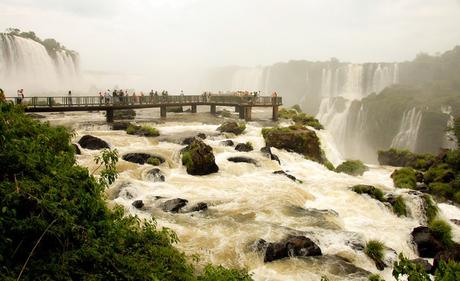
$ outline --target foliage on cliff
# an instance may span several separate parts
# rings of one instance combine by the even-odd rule
[[[202,276],[198,277],[184,255],[171,245],[177,241],[177,236],[168,229],[158,229],[153,221],[142,222],[136,217],[126,216],[121,208],[108,209],[103,194],[105,185],[114,180],[110,171],[114,158],[112,153],[103,154],[98,161],[103,166],[108,163],[108,182],[98,180],[90,174],[86,168],[75,165],[74,149],[70,142],[72,133],[62,127],[52,127],[48,124],[33,120],[11,105],[0,103],[0,210],[0,280],[7,280],[68,280],[250,280],[249,276],[244,272],[216,267],[207,267]]]

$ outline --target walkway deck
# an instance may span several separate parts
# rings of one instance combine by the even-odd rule
[[[113,97],[107,98],[95,96],[31,97],[24,98],[21,104],[24,104],[26,112],[54,112],[77,111],[106,111],[107,121],[113,123],[113,111],[123,109],[160,108],[160,117],[166,118],[167,107],[187,106],[191,106],[191,113],[197,113],[197,106],[210,106],[210,110],[212,114],[216,114],[216,106],[234,106],[240,118],[249,121],[251,120],[252,107],[273,107],[272,117],[274,121],[278,119],[278,107],[282,105],[282,98],[262,96],[258,97],[246,96],[220,95],[213,95],[208,97],[201,95],[184,95],[182,96],[163,96]],[[17,103],[19,99],[11,97],[7,99]]]

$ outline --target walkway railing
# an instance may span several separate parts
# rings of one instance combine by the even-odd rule
[[[260,97],[246,96],[220,95],[203,96],[205,95],[184,95],[182,96],[134,96],[112,97],[88,96],[70,96],[50,97],[27,97],[21,100],[15,97],[7,97],[7,99],[16,103],[20,103],[25,106],[34,108],[47,107],[88,107],[115,106],[120,105],[124,106],[135,105],[146,105],[159,106],[163,105],[170,106],[187,104],[222,105],[228,104],[230,106],[238,105],[257,106],[274,106],[282,104],[282,98],[278,97],[258,96]]]

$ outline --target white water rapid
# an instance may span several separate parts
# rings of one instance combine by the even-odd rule
[[[417,257],[409,240],[411,230],[425,221],[420,210],[420,201],[417,196],[408,194],[407,190],[395,189],[390,178],[393,169],[374,165],[363,176],[354,177],[329,171],[322,165],[305,159],[298,154],[272,148],[273,153],[279,156],[281,164],[268,159],[258,150],[265,145],[261,133],[262,124],[258,122],[248,123],[246,132],[240,136],[224,136],[217,133],[216,128],[224,119],[209,118],[207,113],[199,113],[191,119],[190,114],[171,114],[172,121],[165,123],[151,117],[160,115],[154,110],[139,110],[137,119],[143,120],[159,129],[161,136],[156,139],[128,135],[123,131],[110,131],[101,113],[47,114],[50,123],[71,126],[77,131],[76,142],[83,134],[90,134],[104,139],[122,155],[131,152],[148,152],[163,156],[167,161],[159,166],[165,177],[165,182],[155,182],[146,175],[152,166],[135,164],[120,160],[118,165],[119,177],[115,184],[107,191],[109,204],[120,204],[130,213],[145,219],[155,218],[159,226],[171,228],[177,233],[180,240],[178,247],[189,255],[198,254],[200,258],[199,264],[214,263],[229,267],[246,268],[252,273],[255,280],[319,280],[323,275],[332,280],[368,280],[364,270],[381,274],[387,280],[392,280],[390,267],[379,273],[371,260],[359,248],[371,239],[382,240],[391,250],[386,251],[386,259],[388,263],[395,259],[397,253],[402,252],[411,259]],[[305,258],[289,258],[268,263],[263,263],[263,257],[251,249],[251,243],[261,238],[271,242],[279,240],[289,234],[298,234],[307,236],[316,242],[323,252],[323,257]],[[180,138],[201,133],[208,135],[205,141],[213,149],[220,172],[205,176],[189,176],[180,162]],[[356,184],[372,184],[385,191],[403,195],[410,209],[410,217],[396,217],[389,207],[369,197],[354,193],[349,188]],[[210,206],[207,211],[196,213],[165,213],[159,207],[163,201],[175,198],[187,199],[189,207],[199,202],[205,202]],[[319,135],[328,158],[337,164],[342,161],[326,131],[320,131]],[[223,146],[220,142],[230,137],[235,143],[251,141],[255,151],[239,152],[232,147]],[[92,158],[100,152],[82,149],[82,155],[77,157],[78,164],[91,168],[95,165]],[[230,156],[245,156],[256,160],[258,164],[234,163],[227,160]],[[450,218],[460,218],[459,209],[448,205],[442,208]],[[277,170],[283,170],[299,179],[302,183],[294,182],[285,176],[272,174]],[[131,205],[134,200],[143,200],[145,206],[141,211]],[[459,238],[460,228],[452,224],[457,239]],[[259,109],[254,115],[262,114],[271,115]]]

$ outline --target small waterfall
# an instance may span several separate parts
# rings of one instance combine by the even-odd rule
[[[346,146],[347,124],[348,118],[347,118],[349,109],[350,109],[351,102],[342,98],[326,98],[321,101],[319,112],[317,116],[318,119],[327,129],[332,134],[340,152],[344,153]]]
[[[351,100],[356,99],[361,99],[363,94],[362,80],[363,78],[363,65],[355,64],[348,64],[345,69],[345,80],[341,96]]]
[[[408,149],[415,152],[417,142],[417,138],[422,118],[422,111],[416,108],[411,109],[406,111],[403,116],[399,130],[398,134],[393,138],[392,142],[391,147],[395,148],[399,148]]]
[[[447,130],[445,136],[443,143],[443,148],[454,149],[457,147],[458,140],[457,139],[455,135],[452,130]],[[452,114],[452,108],[449,104],[449,106],[442,106],[441,108],[441,112],[448,115],[449,117],[446,127],[449,128],[453,128],[455,124],[455,119],[453,115]]]

